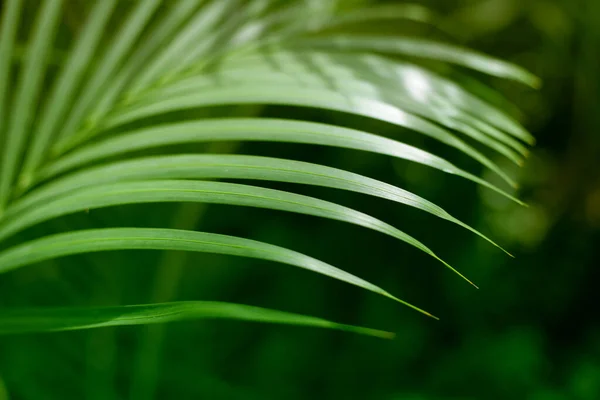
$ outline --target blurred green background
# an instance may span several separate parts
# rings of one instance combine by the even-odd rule
[[[525,167],[513,171],[522,185],[517,195],[531,206],[524,209],[466,181],[423,167],[357,151],[299,145],[252,143],[209,147],[209,151],[275,156],[327,164],[390,182],[427,198],[499,242],[517,257],[512,259],[466,231],[428,215],[378,199],[330,189],[260,182],[262,186],[287,189],[329,200],[375,215],[419,238],[481,287],[477,292],[426,255],[381,234],[334,221],[265,210],[223,206],[153,205],[111,208],[58,219],[30,230],[27,234],[93,226],[173,226],[248,237],[300,251],[354,273],[441,317],[437,322],[375,295],[315,274],[266,262],[215,255],[145,252],[119,252],[70,257],[13,272],[0,280],[0,306],[141,304],[156,300],[221,300],[263,306],[397,332],[397,339],[389,341],[331,331],[235,322],[188,322],[155,327],[139,327],[4,337],[0,339],[0,399],[109,399],[132,398],[185,399],[356,399],[408,400],[475,399],[600,400],[600,328],[597,287],[600,277],[600,74],[600,2],[594,0],[432,0],[421,2],[439,13],[441,22],[436,29],[402,23],[402,29],[449,39],[523,65],[544,79],[542,90],[534,91],[509,82],[484,78],[486,82],[512,102],[538,141]],[[334,113],[283,107],[268,107],[250,112],[337,123],[421,144],[471,171],[481,171],[478,165],[452,149],[426,141],[422,136],[378,122]],[[71,24],[75,30],[86,2],[69,1]],[[483,78],[466,73],[455,77],[477,91],[473,78]],[[495,102],[505,102],[488,93],[479,92]],[[400,23],[386,22],[392,30]]]

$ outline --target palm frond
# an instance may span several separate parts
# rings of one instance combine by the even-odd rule
[[[0,36],[0,139],[4,136],[0,182],[0,242],[45,221],[86,210],[132,204],[172,202],[213,203],[280,210],[342,221],[384,233],[420,249],[463,277],[419,240],[383,221],[342,205],[303,195],[251,185],[207,181],[217,179],[288,182],[352,191],[414,207],[467,229],[496,246],[491,239],[424,198],[393,185],[334,167],[281,158],[227,154],[180,154],[172,147],[183,144],[251,141],[317,145],[359,150],[406,160],[467,179],[522,204],[513,194],[433,153],[402,142],[403,130],[412,130],[455,149],[494,172],[514,188],[517,182],[486,151],[497,153],[522,166],[534,139],[513,117],[452,80],[419,63],[421,59],[462,67],[536,87],[539,79],[516,65],[463,48],[427,38],[346,33],[347,25],[391,18],[429,24],[434,14],[420,5],[357,7],[342,7],[335,1],[305,2],[195,0],[172,2],[145,0],[135,2],[125,17],[115,11],[124,4],[111,0],[92,3],[86,23],[74,39],[66,60],[56,74],[48,74],[47,59],[60,21],[61,1],[49,0],[41,2],[20,70],[13,103],[9,99],[12,60],[22,7],[21,0],[6,0]],[[125,227],[61,232],[32,238],[0,252],[0,273],[68,255],[132,249],[207,252],[263,259],[307,269],[388,297],[431,316],[419,308],[354,275],[293,250],[240,237],[175,229]],[[387,333],[274,311],[227,303],[191,302],[96,308],[0,310],[0,334],[153,323],[200,318],[225,318],[334,328],[388,338]],[[330,124],[228,112],[226,117],[212,112],[215,106],[278,105],[329,110],[389,123],[401,129],[395,138]],[[184,110],[194,111],[184,120],[175,113]],[[150,148],[162,155],[139,156]],[[44,85],[53,89],[38,101]]]

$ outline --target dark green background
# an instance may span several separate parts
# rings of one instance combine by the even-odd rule
[[[157,385],[157,399],[371,399],[394,400],[475,399],[600,400],[600,326],[597,289],[600,275],[600,6],[596,0],[543,0],[433,1],[425,2],[441,13],[444,31],[426,30],[427,35],[451,39],[523,65],[542,77],[545,86],[539,91],[461,71],[454,75],[459,79],[481,78],[517,105],[538,142],[524,169],[511,168],[522,185],[517,195],[531,206],[523,209],[461,179],[409,163],[355,151],[306,146],[257,143],[238,145],[237,153],[267,155],[315,162],[353,171],[406,188],[438,204],[491,237],[517,256],[514,260],[466,231],[426,214],[379,199],[329,189],[259,182],[264,186],[287,189],[333,201],[372,214],[417,237],[481,287],[478,292],[416,249],[377,233],[338,222],[266,210],[217,206],[150,205],[113,208],[59,219],[30,230],[14,241],[57,230],[111,226],[181,226],[256,239],[301,251],[356,274],[441,317],[438,322],[378,296],[309,272],[261,261],[197,254],[162,255],[157,252],[123,252],[71,257],[34,266],[2,276],[0,280],[0,305],[107,305],[151,302],[156,290],[168,291],[169,277],[155,278],[159,262],[182,267],[170,300],[222,300],[269,307],[397,332],[397,339],[389,341],[330,331],[234,322],[190,322],[165,325],[155,378],[143,368],[154,365],[152,359],[140,358],[140,339],[148,329],[143,327],[4,337],[0,338],[0,375],[13,399],[127,399],[135,375],[143,385]],[[269,106],[261,114],[323,121],[359,128],[420,145],[490,179],[495,179],[456,151],[387,124],[331,113]],[[209,151],[224,152],[232,148],[212,146]],[[72,1],[75,21],[78,9]],[[422,27],[402,27],[422,31]]]

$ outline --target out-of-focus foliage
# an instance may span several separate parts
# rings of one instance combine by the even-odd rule
[[[434,26],[421,23],[431,15],[418,5],[406,10],[408,22],[380,17],[353,26],[353,33],[387,32],[431,37],[461,43],[522,65],[542,77],[545,84],[539,93],[510,82],[432,64],[424,64],[522,120],[533,129],[538,142],[522,170],[494,152],[485,152],[522,186],[514,194],[531,206],[526,209],[485,189],[416,164],[352,150],[276,143],[187,144],[172,151],[255,154],[327,164],[381,179],[427,198],[491,237],[517,256],[511,260],[470,233],[436,218],[378,198],[317,187],[303,188],[302,193],[361,210],[409,231],[483,288],[476,292],[440,270],[435,261],[392,238],[343,223],[292,214],[219,205],[126,205],[62,217],[28,229],[26,237],[39,237],[52,232],[119,226],[167,226],[247,237],[308,253],[376,283],[442,317],[439,323],[400,309],[395,303],[340,283],[251,260],[204,254],[101,253],[51,261],[12,273],[0,281],[1,307],[82,305],[97,306],[183,300],[231,301],[264,306],[398,332],[395,341],[380,341],[339,332],[209,321],[154,327],[103,328],[91,331],[3,336],[0,345],[0,399],[134,398],[289,399],[321,398],[326,399],[600,399],[600,327],[594,314],[598,256],[594,248],[600,238],[600,136],[600,86],[598,82],[600,35],[600,7],[593,1],[530,0],[428,1]],[[459,152],[384,122],[345,114],[279,106],[211,110],[211,116],[244,115],[310,120],[346,126],[397,138],[447,158],[468,171],[478,170],[480,165]],[[50,53],[51,66],[63,63],[70,35],[81,30],[88,3],[68,0],[65,17],[68,30]],[[482,169],[483,178],[500,186],[504,184],[497,175]],[[36,7],[25,7],[25,21],[33,21]],[[27,54],[19,42],[15,56],[24,62]],[[188,119],[206,115],[187,112],[172,118]],[[277,189],[298,191],[293,185],[281,184]],[[343,7],[367,1],[339,1]],[[317,8],[323,1],[305,1]]]

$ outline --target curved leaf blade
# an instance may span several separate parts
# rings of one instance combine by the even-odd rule
[[[384,79],[378,76],[365,79],[365,67],[361,67],[361,76],[357,76],[356,66],[341,65],[333,56],[324,54],[307,54],[277,53],[267,55],[254,61],[244,58],[230,68],[220,68],[214,76],[200,76],[182,81],[155,91],[150,94],[155,98],[165,99],[210,89],[216,84],[232,87],[250,84],[276,87],[283,91],[289,91],[305,87],[337,92],[346,96],[364,98],[390,105],[406,112],[428,119],[448,128],[454,129],[472,138],[502,154],[518,164],[522,163],[522,157],[515,152],[515,148],[520,150],[524,147],[509,135],[499,131],[482,130],[476,122],[487,127],[488,123],[474,117],[466,111],[454,106],[456,99],[452,101],[442,98],[430,88],[424,76],[413,70],[405,81],[411,83],[404,86],[398,83],[399,78]],[[438,129],[421,130],[417,131],[458,149],[479,160],[482,156],[476,155],[472,149],[449,132]],[[100,130],[95,133],[90,133],[90,137],[103,132]],[[415,129],[417,125],[410,126],[403,126]]]
[[[14,216],[19,212],[28,208],[37,206],[54,198],[78,189],[104,183],[151,179],[245,179],[266,180],[320,186],[357,192],[386,199],[417,208],[459,225],[467,229],[504,251],[501,247],[479,232],[455,218],[436,205],[412,193],[389,184],[357,174],[338,169],[311,163],[266,157],[235,155],[204,155],[179,155],[147,157],[90,168],[61,178],[29,194],[7,210],[7,215]]]
[[[224,13],[228,11],[234,3],[232,0],[222,0],[224,1],[212,2],[202,7],[182,28],[174,38],[170,42],[168,46],[158,53],[146,67],[141,70],[139,75],[135,79],[132,85],[130,95],[134,96],[149,86],[157,81],[172,68],[177,67],[178,62],[190,52],[190,48],[195,44],[199,44],[198,42],[204,40],[203,35],[218,21],[222,18]],[[197,8],[197,5],[205,2],[205,0],[195,1]]]
[[[147,0],[137,3],[124,22],[103,55],[98,58],[100,62],[90,76],[80,94],[77,101],[60,130],[57,141],[63,140],[74,134],[79,128],[98,97],[105,93],[107,83],[111,81],[111,77],[115,74],[121,64],[151,18],[160,6],[160,0]],[[95,121],[87,121],[93,125]]]
[[[106,158],[141,150],[169,145],[199,142],[239,141],[265,141],[313,144],[346,148],[382,154],[419,163],[442,171],[462,174],[466,173],[444,159],[420,149],[391,139],[353,129],[319,123],[271,118],[213,118],[196,121],[161,125],[123,133],[105,140],[82,147],[62,157],[57,161],[40,171],[40,178],[47,179],[74,168]]]
[[[224,87],[208,88],[199,93],[164,99],[159,97],[148,103],[117,113],[112,117],[107,118],[104,128],[106,129],[132,122],[140,119],[173,111],[200,107],[243,104],[270,104],[287,105],[326,109],[350,113],[373,118],[424,133],[464,152],[495,172],[514,186],[514,181],[496,164],[484,155],[444,129],[434,124],[416,116],[405,112],[390,104],[367,98],[348,96],[334,91],[311,88],[294,87],[284,91],[280,88],[261,85],[233,85]],[[482,180],[467,173],[462,173],[455,171],[451,173],[459,174],[468,179]],[[502,192],[502,189],[495,188],[496,191]],[[493,186],[486,182],[484,186]]]
[[[144,64],[158,56],[155,53],[160,50],[161,46],[167,44],[169,38],[181,29],[181,25],[185,22],[198,6],[201,0],[187,0],[185,1],[176,2],[173,6],[161,20],[159,25],[154,28],[146,37],[146,38],[130,55],[125,64],[111,82],[103,96],[98,100],[91,113],[89,119],[93,121],[100,121],[115,105],[119,97],[135,76],[136,78],[140,71],[145,71]]]
[[[11,248],[0,253],[0,274],[35,263],[68,255],[115,250],[169,250],[199,252],[230,255],[267,260],[298,267],[330,277],[376,293],[394,300],[428,316],[435,317],[415,306],[395,297],[381,288],[331,265],[297,252],[273,245],[248,239],[210,233],[171,229],[131,228],[109,228],[105,229],[84,230],[53,235],[34,240]]]
[[[96,186],[74,192],[21,214],[4,225],[0,226],[0,241],[9,236],[26,228],[53,218],[81,211],[126,204],[169,202],[197,202],[246,206],[279,210],[310,215],[342,221],[375,230],[405,242],[430,255],[471,284],[476,287],[473,283],[436,255],[426,246],[411,236],[382,221],[368,215],[340,205],[315,198],[287,192],[252,186],[221,182],[170,180],[172,181],[152,181],[130,182]]]
[[[523,68],[507,62],[463,47],[422,38],[385,36],[377,35],[339,34],[299,39],[294,45],[300,47],[333,49],[359,51],[374,51],[435,60],[454,64],[485,73],[489,75],[512,80],[525,84],[533,88],[538,88],[540,84],[540,79]]]
[[[10,75],[10,70],[15,49],[15,41],[22,10],[22,0],[12,0],[3,2],[1,10],[0,39],[0,133],[0,144],[4,145],[5,120],[6,112],[5,106],[9,91]],[[0,163],[4,155],[0,151]]]
[[[351,95],[367,95],[385,99],[399,107],[447,126],[460,131],[460,127],[449,124],[457,117],[469,122],[473,121],[493,125],[506,131],[490,136],[518,150],[522,145],[512,137],[518,138],[530,143],[533,138],[517,121],[491,106],[450,80],[417,65],[372,54],[336,53],[310,50],[294,51],[282,50],[262,50],[243,56],[234,56],[220,62],[218,68],[214,71],[181,80],[157,90],[164,94],[176,91],[183,93],[195,90],[214,76],[213,80],[222,82],[224,78],[249,81],[258,80],[265,81],[286,79],[306,85],[332,88]]]
[[[171,322],[210,319],[228,319],[252,322],[283,324],[332,329],[388,339],[394,338],[394,333],[356,326],[336,323],[320,318],[275,310],[233,303],[198,301],[105,307],[87,307],[16,309],[4,309],[0,311],[0,335],[39,332],[50,332],[88,329],[113,326],[125,326],[155,324]]]
[[[99,44],[103,32],[116,4],[116,0],[97,1],[88,17],[81,33],[69,53],[69,58],[66,65],[62,68],[60,74],[56,79],[51,93],[46,102],[37,127],[33,136],[22,170],[20,181],[22,187],[27,186],[31,181],[34,172],[44,160],[46,150],[62,118],[71,104],[78,85],[90,63],[95,51]]]
[[[15,176],[18,172],[21,157],[25,146],[29,128],[42,85],[46,67],[46,57],[51,47],[58,25],[59,18],[63,0],[47,0],[42,4],[36,15],[31,41],[28,47],[26,60],[19,75],[13,107],[11,111],[4,146],[4,156],[0,173],[0,214],[5,207],[10,196]]]

